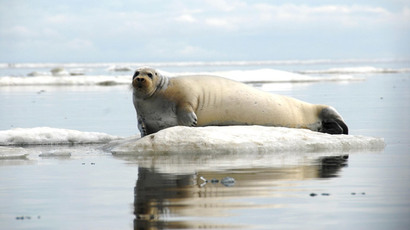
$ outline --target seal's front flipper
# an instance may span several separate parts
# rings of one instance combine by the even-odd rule
[[[194,127],[197,126],[197,118],[196,114],[191,110],[193,109],[189,109],[189,106],[185,106],[187,107],[184,107],[177,109],[177,113],[178,125]]]
[[[143,137],[145,136],[148,135],[145,123],[144,124],[143,119],[138,116],[138,128],[140,132],[142,138]]]
[[[182,112],[178,113],[178,124],[184,126],[189,126],[193,127],[197,126],[197,117],[195,113],[193,112]]]

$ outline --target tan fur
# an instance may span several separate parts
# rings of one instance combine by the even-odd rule
[[[171,78],[164,77],[152,69],[143,69],[141,74],[133,80],[134,94],[134,104],[140,117],[139,121],[147,126],[148,133],[156,132],[163,128],[177,125],[198,126],[221,125],[254,125],[277,126],[295,128],[305,128],[320,132],[323,118],[323,110],[326,109],[326,116],[330,119],[336,118],[342,121],[342,119],[333,108],[325,105],[316,105],[301,101],[290,97],[267,93],[242,83],[219,77],[211,76],[186,76]],[[142,87],[138,88],[136,81],[142,81]],[[150,72],[152,77],[147,77]]]
[[[273,94],[261,91],[247,85],[226,79],[217,77],[205,76],[198,76],[196,77],[181,77],[170,79],[170,85],[160,94],[164,97],[176,103],[179,108],[189,111],[195,112],[198,118],[198,126],[202,126],[224,124],[239,124],[258,125],[281,126],[296,128],[307,128],[318,121],[318,114],[324,106],[320,105],[314,105],[292,98]]]

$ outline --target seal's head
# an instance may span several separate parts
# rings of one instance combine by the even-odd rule
[[[135,71],[135,72],[132,79],[132,84],[134,95],[138,98],[144,99],[152,96],[160,86],[160,84],[162,80],[162,76],[155,70],[151,68],[140,68]]]

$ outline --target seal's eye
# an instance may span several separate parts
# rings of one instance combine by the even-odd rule
[[[147,73],[148,77],[152,79],[153,77],[152,73],[148,73],[148,75]]]
[[[139,75],[139,71],[136,71],[133,76],[133,79]]]

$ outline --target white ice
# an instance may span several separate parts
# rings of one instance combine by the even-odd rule
[[[9,77],[11,76],[0,77],[0,86],[14,86],[37,85],[97,85],[108,85],[131,84],[131,76],[106,76],[100,75],[102,76],[58,76],[60,77],[52,76],[44,76],[22,77]]]
[[[219,154],[242,152],[256,154],[270,152],[301,152],[305,153],[312,152],[326,152],[345,153],[365,150],[367,151],[380,150],[384,148],[384,140],[379,138],[351,135],[333,135],[316,132],[304,129],[294,129],[278,127],[250,126],[222,126],[198,127],[194,128],[190,127],[177,126],[163,130],[140,139],[137,138],[119,141],[110,150],[117,155],[134,155],[158,153],[178,154],[185,153],[197,153],[204,154],[208,153]]]
[[[348,75],[340,76],[316,77],[285,71],[272,69],[259,69],[257,70],[238,70],[226,71],[210,72],[188,73],[182,73],[170,74],[171,76],[182,75],[193,75],[197,74],[202,75],[212,75],[219,76],[241,82],[248,83],[268,83],[295,82],[311,82],[334,81],[352,81],[363,80],[363,78],[356,78]]]
[[[93,132],[83,132],[75,130],[53,128],[47,127],[38,127],[34,128],[19,128],[8,130],[0,131],[0,146],[23,145],[46,145],[69,144],[87,144],[102,143],[106,143],[113,140],[119,139],[119,137],[114,136],[103,133]]]
[[[106,148],[112,152],[114,156],[137,163],[142,167],[153,168],[159,172],[186,173],[194,173],[201,170],[245,169],[250,168],[279,167],[287,166],[320,164],[320,159],[331,157],[337,157],[360,153],[372,153],[382,151],[385,145],[382,138],[369,137],[352,135],[332,135],[315,132],[309,130],[274,127],[250,126],[227,126],[225,127],[175,127],[163,130],[140,139],[135,137],[114,141],[106,145]]]
[[[224,168],[271,167],[275,165],[294,165],[313,162],[322,157],[347,155],[352,153],[365,152],[375,152],[383,150],[385,145],[384,140],[380,138],[351,135],[330,135],[302,129],[294,129],[275,127],[253,126],[196,127],[196,128],[179,126],[166,129],[142,138],[135,136],[123,138],[100,133],[43,127],[0,131],[0,159],[26,158],[32,160],[49,157],[80,158],[112,153],[116,156],[131,160],[145,167],[154,167],[163,171],[193,172],[195,168],[208,167]],[[98,143],[98,145],[89,145]]]
[[[373,74],[394,73],[403,73],[410,72],[410,68],[389,69],[391,68],[380,68],[369,66],[362,66],[360,67],[349,67],[333,68],[321,70],[309,70],[299,71],[299,73],[306,74],[340,74],[344,75],[349,74]]]
[[[194,72],[188,73],[184,72],[176,73],[169,73],[159,70],[162,73],[166,76],[172,77],[182,75],[210,75],[219,76],[246,83],[259,83],[282,82],[311,82],[334,81],[351,81],[362,80],[364,79],[345,75],[341,76],[328,76],[316,77],[278,70],[270,69],[260,69],[258,70],[241,70],[229,71],[207,72]],[[0,86],[29,85],[123,85],[130,84],[132,74],[126,75],[110,76],[106,75],[92,76],[85,75],[75,76],[60,74],[62,70],[53,76],[49,75],[39,76],[41,73],[31,74],[34,76],[24,77],[4,76],[0,78]]]
[[[0,146],[0,160],[3,159],[22,159],[26,158],[29,154],[29,153],[26,149],[19,147],[12,147]]]

